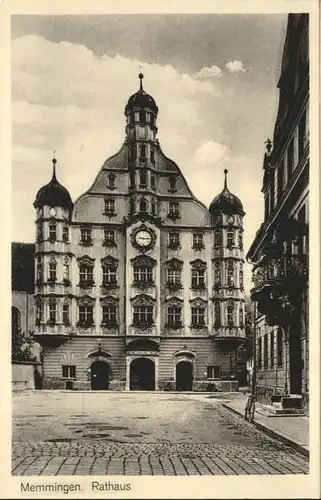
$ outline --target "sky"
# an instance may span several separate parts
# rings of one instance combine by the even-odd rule
[[[178,164],[195,196],[208,206],[213,198],[223,189],[224,169],[228,169],[228,188],[242,200],[246,215],[244,219],[244,244],[247,251],[263,219],[262,168],[266,138],[272,137],[278,102],[278,82],[286,30],[287,14],[247,14],[165,15],[137,14],[131,15],[69,16],[12,16],[12,241],[33,242],[35,238],[35,216],[33,204],[38,189],[51,179],[53,151],[56,151],[58,180],[70,191],[73,201],[89,188],[106,158],[119,150],[125,138],[124,108],[130,95],[138,90],[138,72],[144,72],[144,89],[154,97],[159,108],[158,123],[158,136],[163,152]],[[248,268],[245,273],[246,288],[250,287]]]

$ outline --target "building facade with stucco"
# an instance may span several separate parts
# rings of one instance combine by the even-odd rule
[[[221,184],[223,189],[214,199],[209,208],[196,199],[178,166],[164,154],[157,138],[157,124],[158,108],[154,100],[143,88],[143,75],[139,75],[139,90],[130,97],[125,108],[126,138],[119,151],[105,161],[89,189],[73,202],[67,190],[57,179],[55,158],[52,180],[38,191],[34,204],[36,213],[35,282],[35,336],[43,348],[43,387],[52,389],[97,390],[233,390],[237,389],[236,370],[236,348],[244,341],[243,234],[243,209],[241,201],[227,189],[227,170]]]

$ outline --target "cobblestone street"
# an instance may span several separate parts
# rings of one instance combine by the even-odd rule
[[[198,395],[156,393],[96,393],[30,392],[13,395],[13,436],[12,475],[118,475],[189,475],[308,474],[308,459],[277,441],[271,439],[220,405],[221,401],[238,396],[232,395]]]

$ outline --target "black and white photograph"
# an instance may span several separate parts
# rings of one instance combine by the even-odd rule
[[[130,476],[269,476],[272,486],[274,476],[306,477],[310,472],[310,387],[311,377],[309,291],[310,178],[310,105],[311,16],[308,11],[292,12],[293,1],[285,12],[82,14],[15,14],[11,16],[11,314],[11,475],[21,479],[21,494],[80,494],[79,476],[90,476],[90,494],[131,493]],[[51,482],[34,485],[44,476]],[[67,487],[62,476],[70,476]]]

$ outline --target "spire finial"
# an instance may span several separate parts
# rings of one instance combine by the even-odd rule
[[[143,90],[143,86],[142,81],[144,77],[145,76],[141,73],[139,73],[139,76],[138,74],[140,81],[140,90]]]
[[[225,176],[224,185],[224,189],[227,189],[227,177],[228,171],[226,168],[224,171]]]
[[[57,160],[55,156],[56,155],[56,151],[54,149],[52,162],[53,164],[53,174],[52,179],[55,180],[56,180],[56,166]]]

